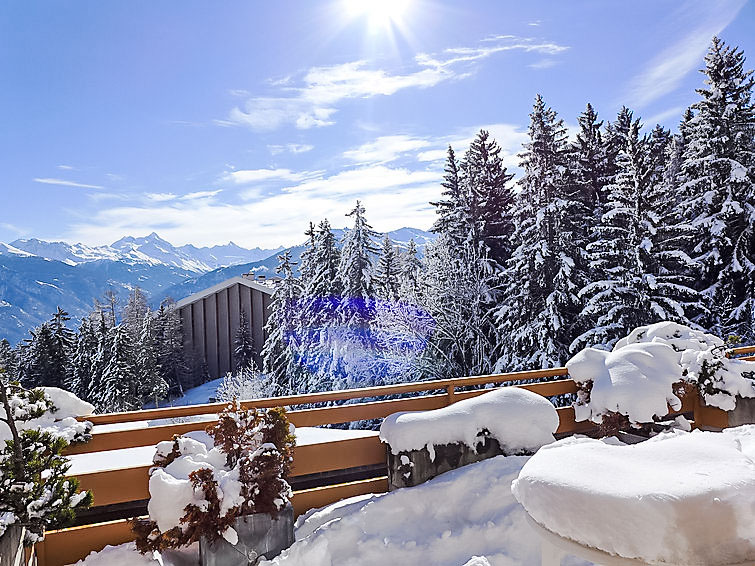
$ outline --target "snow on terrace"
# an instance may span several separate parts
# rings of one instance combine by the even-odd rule
[[[755,363],[725,357],[725,344],[720,338],[671,322],[661,322],[637,328],[626,337],[618,341],[611,352],[587,347],[566,363],[570,375],[578,385],[590,385],[589,396],[582,391],[574,408],[577,421],[589,420],[600,422],[605,413],[613,411],[627,415],[632,422],[652,422],[654,416],[661,417],[667,414],[667,404],[677,411],[682,402],[674,392],[674,385],[684,381],[695,383],[702,377],[701,390],[706,403],[724,410],[734,410],[737,396],[755,398],[755,382],[746,376],[755,369]]]
[[[514,495],[536,522],[557,535],[619,556],[657,563],[696,565],[739,564],[755,560],[755,425],[746,425],[721,432],[668,432],[641,443],[632,445],[615,444],[582,437],[568,438],[544,447],[526,463],[512,488]]]
[[[71,463],[69,474],[72,475],[130,467],[152,466],[155,453],[155,446],[140,447],[73,455],[69,456]],[[295,433],[297,445],[306,445],[372,436],[377,436],[377,432],[366,430],[349,430],[302,427],[296,429]]]
[[[512,497],[510,486],[529,457],[498,457],[444,474],[422,485],[383,494],[374,494],[348,499],[306,514],[297,520],[295,544],[274,560],[261,562],[259,566],[324,566],[347,565],[371,566],[398,565],[469,566],[540,566],[540,543],[528,525],[524,510]],[[158,560],[137,554],[132,542],[92,554],[78,564],[82,566],[157,566]],[[165,552],[160,560],[164,566],[183,566],[196,563],[197,548],[191,547],[181,552]],[[590,564],[574,560],[569,565]]]

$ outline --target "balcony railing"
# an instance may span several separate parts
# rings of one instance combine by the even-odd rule
[[[490,391],[491,387],[510,386],[524,388],[549,398],[577,392],[576,383],[569,378],[565,367],[548,369],[430,381],[251,400],[240,403],[246,408],[287,407],[289,420],[297,427],[332,425],[382,418],[399,411],[433,410]],[[386,452],[377,435],[372,435],[296,446],[292,470],[293,504],[296,515],[358,494],[387,492]],[[208,404],[86,416],[95,426],[91,442],[67,448],[68,455],[95,453],[153,445],[177,434],[204,429],[227,403]],[[39,566],[60,566],[74,563],[92,551],[134,540],[126,519],[119,519],[48,532],[44,540],[36,545]],[[94,498],[94,516],[105,516],[114,509],[142,508],[148,498],[148,464],[77,474],[82,489],[92,490]],[[698,394],[692,393],[682,399],[682,408],[669,414],[693,413],[695,426],[726,427],[726,414],[715,408],[700,406]],[[561,407],[557,409],[560,421],[556,435],[563,436],[591,431],[594,425],[588,422],[576,422],[572,407]],[[755,347],[733,349],[730,355],[755,357]],[[99,425],[124,425],[117,429],[98,432]],[[318,479],[327,485],[297,489],[297,485],[318,484]],[[363,478],[355,481],[338,480],[350,474]],[[144,426],[144,421],[167,421],[155,426]],[[196,418],[189,422],[170,422],[188,417]],[[127,423],[140,423],[129,429]]]

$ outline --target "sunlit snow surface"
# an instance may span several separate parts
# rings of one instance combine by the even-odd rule
[[[544,447],[528,461],[512,488],[515,495],[535,520],[553,533],[622,557],[674,564],[735,564],[755,560],[755,425],[745,425],[719,433],[696,431],[689,433],[679,431],[666,433],[636,445],[619,445],[587,438],[568,438]]]
[[[411,565],[456,566],[540,566],[539,541],[526,522],[524,509],[513,499],[510,487],[528,457],[496,457],[443,475],[417,487],[407,488],[390,493],[362,496],[342,501],[322,509],[309,512],[297,521],[296,543],[275,560],[261,563],[267,566],[357,566]],[[153,560],[137,559],[132,543],[91,555],[82,564],[86,566],[144,566],[156,564]],[[163,558],[164,566],[185,566],[185,554],[176,559],[167,553]],[[574,559],[566,559],[563,564],[587,564]]]

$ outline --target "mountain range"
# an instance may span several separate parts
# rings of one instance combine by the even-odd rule
[[[92,309],[95,299],[102,299],[106,290],[112,290],[123,307],[130,290],[137,286],[144,290],[154,308],[166,297],[179,299],[231,277],[248,272],[273,275],[278,262],[277,256],[284,248],[265,249],[257,248],[247,249],[232,243],[209,247],[198,247],[191,245],[175,246],[153,233],[145,237],[125,237],[105,246],[91,246],[33,239],[19,239],[7,244],[0,242],[0,336],[15,344],[27,337],[30,330],[49,318],[58,306],[70,313],[75,324]],[[420,254],[435,235],[416,228],[403,228],[387,233],[396,246],[405,248],[410,239],[414,239]],[[299,261],[304,245],[289,247],[294,262]],[[345,230],[333,230],[339,242]]]

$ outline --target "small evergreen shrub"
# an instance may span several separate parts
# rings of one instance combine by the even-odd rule
[[[92,502],[92,495],[90,491],[78,492],[79,483],[75,478],[65,477],[71,463],[61,453],[72,442],[88,441],[91,424],[78,423],[69,429],[56,428],[52,416],[57,410],[51,397],[41,388],[27,390],[15,382],[5,382],[5,371],[0,367],[0,440],[5,439],[0,450],[0,536],[10,526],[15,524],[26,528],[25,545],[31,545],[44,538],[45,530],[67,526],[73,521],[76,511],[89,507]],[[39,427],[35,425],[34,420],[39,420]]]
[[[133,519],[132,527],[137,536],[136,547],[143,552],[186,546],[205,537],[212,542],[224,537],[231,542],[236,535],[233,526],[237,518],[248,514],[267,513],[275,517],[285,506],[291,495],[291,489],[286,479],[290,471],[295,441],[283,408],[242,410],[237,402],[221,412],[217,423],[206,429],[212,443],[211,447],[186,436],[175,436],[173,441],[158,444],[155,465],[151,472],[150,491],[154,502],[160,483],[152,480],[156,474],[167,474],[175,486],[176,481],[184,483],[181,489],[192,500],[173,515],[181,517],[178,523],[162,531],[158,525],[166,510],[150,506],[149,519]],[[171,477],[171,472],[198,461],[204,462],[188,474],[188,479]]]

